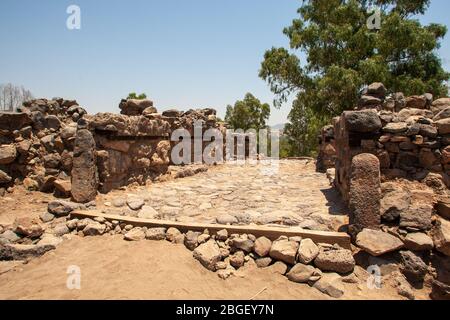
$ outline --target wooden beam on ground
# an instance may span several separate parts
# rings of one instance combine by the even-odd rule
[[[252,234],[257,237],[264,236],[272,240],[276,240],[281,236],[293,237],[298,236],[311,239],[316,243],[337,244],[346,249],[350,249],[351,241],[349,234],[338,232],[313,231],[295,227],[287,227],[251,226],[253,225],[244,226],[211,224],[178,222],[165,220],[148,219],[108,214],[104,214],[94,210],[88,210],[84,211],[75,211],[71,213],[71,217],[81,219],[87,218],[94,219],[101,216],[110,222],[114,220],[136,227],[140,227],[155,228],[160,227],[169,228],[173,227],[183,232],[191,231],[198,232],[202,232],[207,228],[211,234],[215,234],[221,230],[226,229],[229,234]]]

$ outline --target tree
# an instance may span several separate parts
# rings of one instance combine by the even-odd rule
[[[258,98],[254,97],[251,93],[247,93],[242,101],[236,101],[235,106],[228,105],[226,113],[225,120],[234,130],[241,129],[245,131],[249,129],[253,129],[257,130],[262,129],[267,127],[266,122],[269,118],[270,114],[270,106],[266,103],[262,104]]]
[[[143,93],[139,95],[138,95],[134,92],[133,92],[128,95],[127,99],[131,99],[142,100],[146,99],[147,97],[145,93]]]
[[[0,110],[5,111],[14,111],[22,105],[26,101],[33,99],[33,96],[30,91],[26,89],[22,86],[17,86],[10,83],[0,85]]]
[[[382,82],[393,92],[401,91],[408,95],[429,92],[439,98],[447,93],[445,82],[450,76],[442,67],[442,62],[435,52],[447,31],[446,27],[438,24],[422,25],[413,16],[419,14],[424,14],[431,0],[305,0],[298,11],[300,17],[292,21],[292,25],[284,29],[284,33],[290,40],[290,50],[283,48],[273,48],[265,53],[259,76],[266,81],[276,96],[274,103],[276,107],[280,107],[292,93],[296,95],[289,117],[288,131],[293,141],[300,141],[297,151],[307,154],[316,146],[316,130],[326,123],[334,116],[340,115],[343,110],[353,109],[363,88],[373,82]],[[381,25],[379,30],[369,30],[368,19],[373,13],[372,6],[379,6]],[[301,63],[299,54],[304,54],[307,59],[305,63]]]

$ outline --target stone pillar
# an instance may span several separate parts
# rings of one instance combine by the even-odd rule
[[[350,182],[349,203],[349,207],[351,212],[350,223],[352,224],[353,230],[357,233],[361,231],[365,228],[374,229],[379,229],[381,222],[380,208],[381,194],[380,169],[380,164],[379,160],[375,155],[369,154],[359,154],[352,159]]]
[[[74,201],[80,203],[86,203],[95,200],[97,194],[98,184],[98,177],[96,161],[96,145],[92,133],[88,130],[80,126],[79,127],[76,136],[74,150],[72,176],[72,196]]]

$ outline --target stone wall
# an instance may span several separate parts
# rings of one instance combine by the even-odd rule
[[[317,161],[317,170],[321,172],[325,172],[329,169],[335,167],[336,157],[336,151],[334,133],[334,125],[329,125],[322,128],[321,132],[319,136],[319,151]]]
[[[445,98],[431,102],[430,95],[416,96],[404,98],[402,94],[398,93],[389,98],[381,99],[364,95],[358,111],[347,111],[335,120],[334,127],[337,154],[336,165],[336,184],[344,198],[348,201],[351,161],[357,155],[363,153],[369,153],[374,155],[379,159],[383,181],[399,178],[405,178],[425,182],[441,193],[447,190],[450,182],[450,98]],[[385,92],[385,90],[373,89],[382,87],[381,83],[370,86],[367,94],[374,92]]]
[[[81,202],[89,202],[97,191],[105,192],[134,183],[143,184],[166,173],[172,161],[170,157],[172,148],[179,143],[170,141],[172,132],[177,129],[186,129],[193,137],[195,121],[201,121],[202,133],[211,128],[219,128],[223,133],[227,129],[216,121],[216,111],[212,109],[192,110],[185,112],[169,110],[159,114],[150,100],[122,100],[120,104],[121,114],[105,113],[90,115],[74,101],[59,99],[48,100],[40,99],[27,102],[18,113],[0,113],[0,185],[2,193],[8,188],[16,184],[23,184],[27,189],[48,192],[55,192],[57,196],[68,197],[72,194]],[[89,133],[92,138],[95,155],[89,148]],[[201,142],[202,151],[209,142]],[[194,139],[192,139],[192,162],[194,149]],[[72,190],[72,187],[85,190]]]

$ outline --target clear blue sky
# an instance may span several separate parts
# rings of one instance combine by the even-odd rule
[[[183,110],[190,108],[215,107],[223,117],[227,105],[243,97],[246,92],[252,92],[262,100],[271,103],[273,96],[265,83],[257,75],[265,50],[273,46],[287,46],[287,40],[281,31],[295,16],[301,1],[297,0],[61,0],[0,0],[0,83],[9,82],[22,85],[31,90],[35,96],[50,98],[56,96],[75,99],[91,113],[100,112],[118,112],[118,102],[131,91],[144,92],[153,100],[160,111],[174,107]],[[431,6],[425,17],[420,18],[424,23],[435,22],[446,24],[450,28],[450,0],[432,0]],[[69,31],[66,27],[66,9],[71,3],[81,7],[82,29],[78,31]],[[284,123],[290,107],[286,105],[280,110],[272,109],[270,124]],[[450,33],[444,42],[440,53],[444,60],[446,70],[450,70]]]

